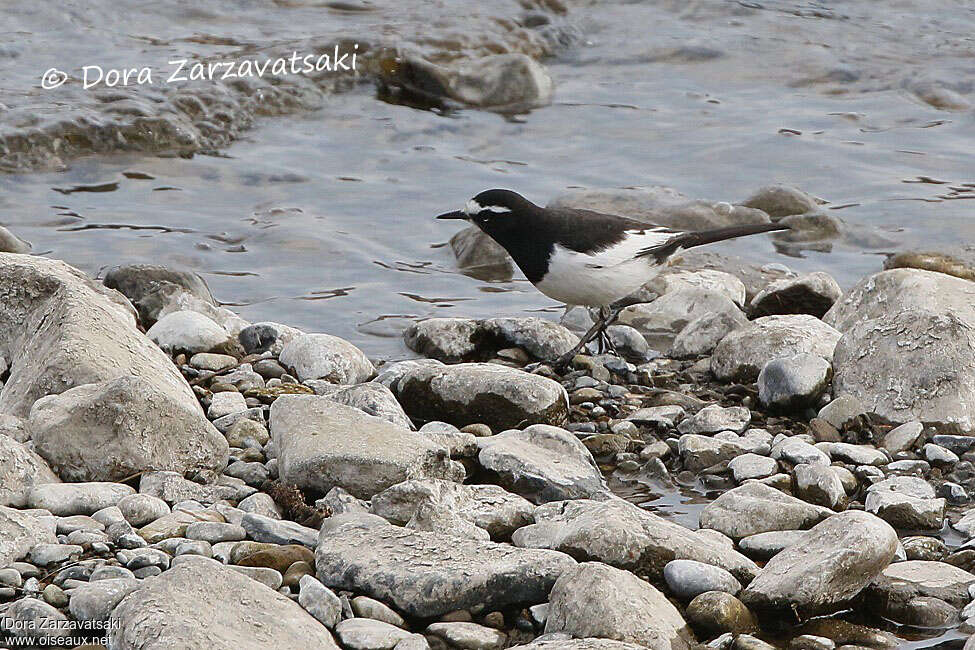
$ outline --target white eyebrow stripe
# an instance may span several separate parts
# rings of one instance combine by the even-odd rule
[[[501,206],[483,206],[473,199],[470,199],[462,210],[465,215],[470,216],[486,211],[498,214],[510,213],[511,209]]]

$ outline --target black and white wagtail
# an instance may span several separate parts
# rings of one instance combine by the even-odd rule
[[[482,192],[469,201],[463,209],[439,215],[437,219],[462,219],[472,222],[506,250],[530,282],[543,294],[568,306],[584,306],[599,309],[599,317],[577,346],[554,363],[557,367],[565,365],[598,335],[601,343],[608,340],[604,331],[615,319],[618,311],[611,308],[613,304],[637,290],[653,278],[668,259],[680,250],[753,234],[789,229],[789,226],[770,223],[748,224],[695,232],[654,225],[628,218],[581,209],[539,207],[512,190],[493,189]]]

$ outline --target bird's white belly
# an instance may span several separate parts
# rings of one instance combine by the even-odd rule
[[[656,275],[660,269],[650,258],[640,258],[609,266],[600,266],[598,257],[582,254],[557,247],[549,262],[549,268],[544,278],[535,284],[536,288],[550,298],[567,304],[593,307],[609,305],[637,290]]]

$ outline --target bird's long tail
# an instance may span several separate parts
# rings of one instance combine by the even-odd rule
[[[770,223],[761,223],[757,224],[746,224],[714,229],[701,231],[680,233],[663,243],[641,250],[636,257],[656,257],[658,262],[662,262],[679,250],[685,249],[740,237],[774,231],[789,230],[790,226],[782,224]]]

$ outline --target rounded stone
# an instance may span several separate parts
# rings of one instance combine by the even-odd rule
[[[120,499],[117,505],[126,521],[134,527],[142,527],[170,513],[170,508],[165,501],[155,496],[147,494],[131,494]]]
[[[209,351],[220,346],[228,341],[229,335],[223,328],[205,315],[191,311],[176,311],[165,315],[145,333],[149,338],[167,353],[174,354],[181,352],[191,354]]]
[[[765,364],[758,376],[759,398],[761,402],[770,408],[781,410],[788,410],[802,408],[816,404],[826,389],[832,374],[831,364],[822,357],[815,354],[802,354],[794,356],[774,359]]]
[[[754,630],[757,626],[755,618],[745,605],[733,595],[720,591],[709,591],[698,595],[689,604],[686,611],[686,619],[701,637],[711,637],[726,633],[733,633],[738,634]]]
[[[692,560],[672,560],[665,565],[663,572],[665,581],[670,591],[679,599],[687,601],[705,592],[719,591],[735,595],[741,590],[741,584],[727,571],[718,567]]]

